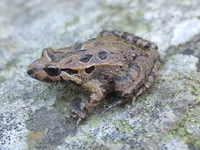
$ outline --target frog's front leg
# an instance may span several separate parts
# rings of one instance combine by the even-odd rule
[[[99,105],[101,100],[106,96],[104,95],[106,91],[105,90],[105,89],[101,87],[102,84],[98,81],[100,80],[93,79],[89,81],[84,84],[83,83],[83,88],[88,90],[89,93],[91,93],[90,98],[87,104],[84,106],[82,111],[80,112],[76,112],[74,113],[76,114],[71,117],[78,118],[77,125],[91,113],[94,109],[95,108]]]

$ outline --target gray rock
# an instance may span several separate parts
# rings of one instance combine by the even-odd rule
[[[106,149],[130,150],[134,149],[143,150],[200,150],[200,110],[199,106],[200,98],[200,31],[199,8],[200,4],[200,0],[186,1],[179,0],[175,1],[154,0],[150,2],[145,1],[115,0],[92,0],[84,1],[76,0],[72,1],[58,0],[45,1],[39,0],[32,1],[18,0],[13,1],[9,0],[1,0],[0,5],[0,105],[0,150],[51,149],[66,150],[87,149],[108,150]],[[107,100],[91,115],[80,125],[76,128],[76,121],[71,119],[66,119],[73,109],[80,109],[79,102],[84,103],[89,97],[83,93],[80,93],[67,85],[58,85],[43,83],[30,78],[26,73],[26,69],[29,64],[40,56],[42,49],[46,47],[60,48],[72,45],[77,42],[81,42],[93,37],[103,29],[116,29],[134,33],[138,35],[151,40],[158,44],[161,57],[162,64],[159,78],[152,88],[136,100],[134,104],[129,103],[123,106],[117,107],[109,111],[101,118],[100,113],[111,103]],[[111,96],[110,100],[116,98]]]

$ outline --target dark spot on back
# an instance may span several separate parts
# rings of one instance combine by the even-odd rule
[[[127,67],[132,68],[139,73],[140,72],[140,68],[137,63],[134,63],[132,62],[127,65],[129,66]]]
[[[148,43],[143,47],[149,49],[152,45],[149,43]]]
[[[116,80],[119,82],[122,82],[128,79],[127,78],[126,76],[117,76]]]
[[[64,71],[70,75],[78,74],[78,71],[77,70],[67,69],[62,69],[62,71]]]
[[[79,59],[79,61],[86,63],[91,59],[93,55],[91,54],[86,54],[84,57]]]
[[[98,57],[102,60],[105,60],[107,57],[107,52],[106,51],[102,51],[98,53]]]
[[[128,35],[127,31],[126,33],[125,31],[122,36],[123,39],[127,39]]]
[[[83,45],[84,44],[77,44],[79,45],[75,45],[74,50],[76,51],[80,51]]]
[[[132,37],[132,42],[136,43],[140,38],[138,37]]]
[[[90,74],[94,71],[95,67],[93,66],[90,67],[85,69],[85,72],[88,74]]]

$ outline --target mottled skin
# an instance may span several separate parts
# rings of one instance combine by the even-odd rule
[[[120,98],[116,105],[124,103],[137,97],[147,90],[154,81],[157,75],[160,64],[159,59],[159,54],[157,51],[157,45],[151,42],[129,33],[117,31],[109,31],[105,30],[98,34],[98,36],[83,43],[78,43],[73,46],[59,49],[55,51],[51,48],[47,48],[43,50],[41,58],[30,65],[27,72],[32,77],[39,80],[47,82],[56,82],[69,83],[73,82],[79,85],[88,92],[90,93],[90,99],[81,112],[74,114],[73,117],[78,118],[78,123],[94,110],[94,108],[98,106],[103,98],[110,92],[115,92]]]

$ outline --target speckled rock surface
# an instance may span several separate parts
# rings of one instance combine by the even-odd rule
[[[0,7],[0,117],[0,150],[52,149],[63,150],[89,149],[102,150],[127,150],[131,149],[142,150],[200,150],[200,16],[200,0],[179,0],[175,1],[171,0],[148,1],[114,0],[89,0],[85,1],[77,0],[72,1],[58,0],[45,1],[39,0],[30,1],[22,0],[0,0]],[[81,42],[93,37],[103,29],[116,29],[131,32],[148,39],[158,44],[161,57],[162,64],[158,80],[150,90],[145,94],[138,98],[134,104],[128,104],[111,110],[102,117],[100,117],[101,111],[112,102],[107,101],[80,125],[76,129],[74,120],[65,119],[72,109],[76,107],[78,103],[87,99],[87,95],[75,91],[70,87],[66,85],[58,85],[43,83],[30,78],[26,73],[26,69],[29,64],[40,56],[41,50],[46,47],[60,48],[61,47],[69,46],[79,41]]]

